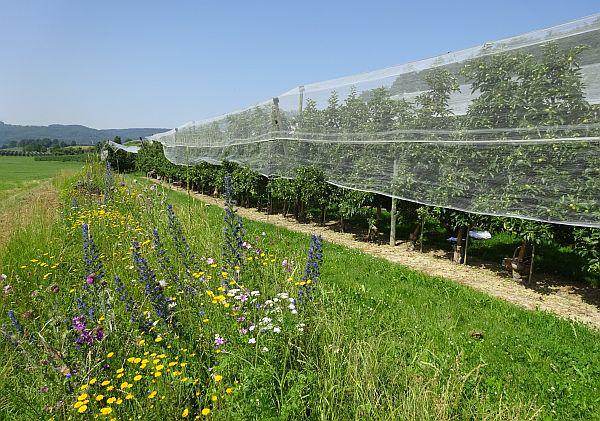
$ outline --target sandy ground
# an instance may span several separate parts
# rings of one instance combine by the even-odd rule
[[[242,217],[283,227],[293,231],[309,234],[321,234],[327,241],[360,250],[364,252],[433,276],[439,276],[484,292],[494,297],[508,301],[526,309],[547,311],[567,319],[576,320],[596,329],[600,330],[600,291],[586,284],[565,280],[556,279],[543,275],[536,275],[531,286],[514,280],[507,274],[500,271],[500,267],[473,260],[468,266],[452,263],[443,250],[427,250],[423,253],[409,250],[408,243],[400,243],[394,247],[387,245],[370,243],[356,240],[355,234],[337,232],[328,227],[312,223],[298,223],[294,219],[280,215],[271,215],[248,208],[239,208],[238,212]],[[213,197],[192,192],[192,196],[210,205],[223,206],[222,200]],[[161,183],[166,187],[185,192],[184,188]]]

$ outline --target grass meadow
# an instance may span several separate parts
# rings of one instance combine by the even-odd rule
[[[600,419],[600,334],[581,325],[541,312],[531,312],[440,278],[428,276],[362,253],[267,224],[239,220],[232,206],[224,210],[128,176],[124,179],[93,164],[71,177],[54,180],[61,203],[52,220],[35,217],[13,234],[0,256],[2,277],[0,361],[0,419],[131,419],[158,420],[183,419],[255,420],[474,419]],[[70,167],[71,163],[28,162],[33,173],[18,182],[52,176],[52,166]]]

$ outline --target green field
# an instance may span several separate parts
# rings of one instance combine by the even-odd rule
[[[41,182],[52,178],[63,172],[72,173],[82,168],[83,163],[79,162],[34,161],[34,157],[22,157],[0,156],[0,203],[11,197],[36,186]]]
[[[208,409],[213,419],[586,419],[600,418],[600,335],[579,324],[562,320],[546,313],[527,311],[440,278],[430,277],[351,249],[327,243],[315,298],[299,305],[299,315],[285,314],[279,334],[256,334],[264,353],[237,332],[240,325],[218,299],[205,298],[219,294],[222,263],[224,211],[170,190],[162,191],[130,176],[126,187],[113,187],[107,198],[104,171],[99,166],[78,180],[89,180],[75,189],[76,178],[62,186],[63,216],[48,225],[35,220],[15,234],[0,259],[11,289],[0,302],[5,334],[0,344],[0,419],[90,419],[105,412],[119,419],[163,420],[188,415],[191,419]],[[292,281],[302,277],[310,237],[263,223],[244,221],[245,239],[253,245],[243,256],[258,256],[241,270],[238,284],[245,290],[260,290],[262,300],[283,291],[293,297],[303,288]],[[87,317],[88,327],[103,328],[103,339],[78,349],[72,319],[82,312],[79,302],[92,294],[83,279],[91,271],[107,283],[93,288],[94,317]],[[170,320],[155,314],[157,297],[146,287],[167,278],[164,294],[176,303]],[[130,311],[114,276],[118,276],[144,318],[155,325],[146,333]],[[82,223],[89,223],[98,252],[83,256]],[[198,282],[200,274],[188,269],[190,252],[214,281]],[[183,232],[173,228],[166,210],[167,203],[172,203]],[[160,232],[165,253],[157,250],[152,228]],[[223,352],[214,351],[216,336],[227,338]],[[257,320],[263,310],[246,309],[243,316]],[[137,242],[147,267],[131,255]],[[220,262],[212,269],[204,258],[210,257]],[[295,329],[298,320],[306,324],[301,333]],[[286,260],[291,272],[281,265]]]

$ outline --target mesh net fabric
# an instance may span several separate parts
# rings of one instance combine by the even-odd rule
[[[329,182],[342,187],[381,194],[420,203],[488,215],[507,216],[580,226],[600,227],[600,42],[600,14],[547,29],[420,61],[366,73],[298,87],[275,98],[246,109],[203,121],[191,123],[148,138],[163,143],[165,155],[174,164],[191,165],[204,161],[218,165],[225,160],[240,163],[266,176],[293,177],[298,166],[314,165],[323,170]]]
[[[139,146],[133,145],[130,146],[119,144],[109,140],[106,145],[116,151],[117,150],[121,150],[126,152],[131,153],[137,154],[140,148]]]

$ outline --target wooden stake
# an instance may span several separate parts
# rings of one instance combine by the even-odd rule
[[[299,100],[298,109],[299,115],[301,115],[303,111],[303,107],[304,91],[305,90],[304,86],[299,86]]]
[[[529,271],[528,284],[531,284],[532,277],[534,264],[535,252],[535,244],[533,244],[532,249],[532,253]]]
[[[424,230],[425,218],[424,216],[421,222],[421,226],[420,241],[420,253],[424,252],[423,251],[423,242]]]
[[[395,246],[396,240],[396,229],[397,215],[396,211],[397,207],[397,199],[392,196],[391,212],[390,233],[390,240],[389,242],[390,246]],[[397,176],[398,170],[398,166],[397,161],[398,160],[394,159],[393,174],[392,184]]]
[[[467,265],[467,257],[469,241],[469,234],[470,228],[468,225],[467,230],[465,244],[464,256],[463,263],[465,265]]]

